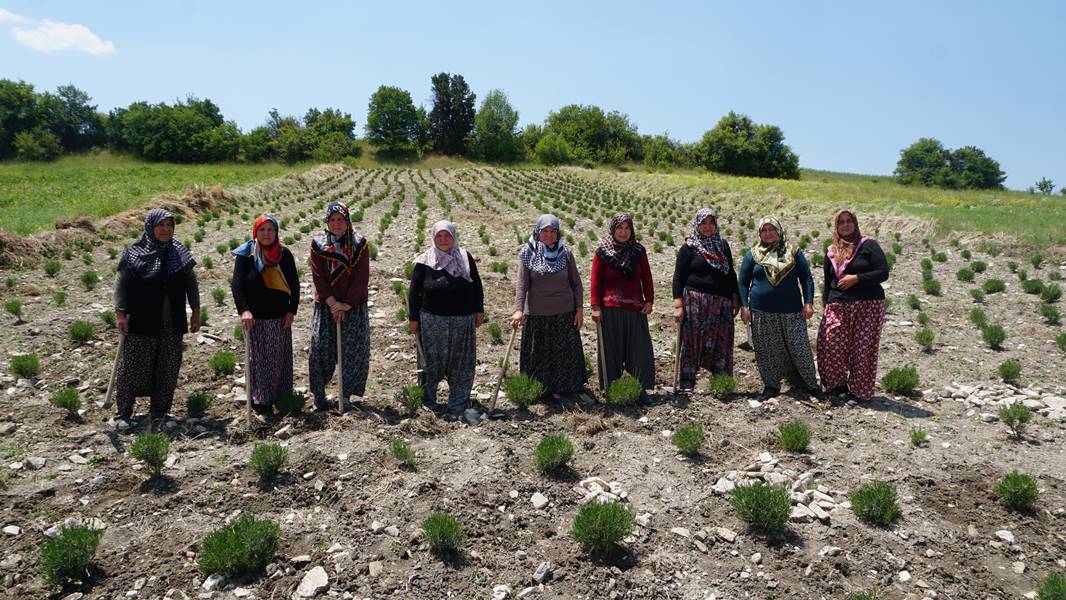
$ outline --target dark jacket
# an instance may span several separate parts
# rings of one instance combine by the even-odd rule
[[[300,297],[300,283],[293,256],[288,248],[283,247],[279,266],[292,294],[286,294],[282,291],[266,287],[261,273],[256,270],[254,257],[236,256],[231,284],[231,290],[238,314],[250,309],[255,319],[276,319],[284,317],[288,313],[296,314]]]

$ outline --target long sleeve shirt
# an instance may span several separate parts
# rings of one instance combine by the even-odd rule
[[[843,290],[837,288],[837,274],[827,255],[823,265],[824,283],[822,296],[825,304],[851,301],[885,299],[884,290],[880,284],[887,280],[889,275],[889,267],[882,249],[874,239],[867,239],[857,251],[853,259],[844,270],[843,275],[853,274],[858,277],[858,282],[850,288]]]
[[[738,276],[739,296],[741,306],[764,312],[781,313],[801,312],[803,304],[813,303],[814,289],[814,280],[803,251],[797,251],[795,264],[792,270],[775,286],[771,284],[762,265],[756,262],[750,251],[745,254]]]
[[[524,261],[519,258],[515,302],[515,310],[534,316],[546,316],[570,313],[583,305],[583,287],[574,256],[567,250],[568,267],[555,273],[539,274],[530,271],[526,266]]]
[[[231,291],[238,313],[250,310],[256,319],[275,319],[283,317],[288,313],[295,315],[297,311],[300,297],[300,284],[294,258],[288,248],[283,248],[279,266],[290,290],[290,294],[266,286],[261,273],[256,270],[254,257],[236,256],[231,284]]]
[[[446,316],[461,316],[484,312],[484,294],[482,284],[473,255],[469,255],[469,261],[471,281],[448,274],[444,269],[431,269],[422,263],[415,263],[412,273],[408,297],[408,319],[412,321],[420,321],[420,312],[424,310],[435,315]]]
[[[650,265],[645,252],[634,270],[633,278],[626,278],[623,273],[601,260],[598,254],[593,256],[590,281],[590,305],[639,311],[645,303],[654,301],[654,284]]]
[[[729,272],[725,273],[710,266],[706,260],[686,244],[681,246],[677,254],[672,285],[673,298],[677,299],[683,296],[685,287],[697,291],[730,298],[738,293],[737,278],[733,265],[733,257],[727,244],[725,248],[726,258],[730,266]]]
[[[129,292],[130,282],[134,275],[128,270],[122,269],[117,271],[114,293],[114,306],[116,311],[127,312],[129,305]],[[194,311],[200,308],[200,300],[197,275],[193,269],[188,269],[180,274],[184,281],[186,296],[190,308]]]
[[[336,281],[330,283],[330,271],[327,259],[321,257],[312,252],[310,256],[310,261],[314,291],[314,302],[323,302],[330,297],[334,297],[338,301],[353,307],[357,307],[367,302],[369,294],[369,252],[364,248],[355,266],[348,272],[338,277]]]

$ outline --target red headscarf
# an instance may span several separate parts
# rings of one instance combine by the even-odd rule
[[[281,262],[282,246],[279,241],[280,229],[277,221],[272,215],[263,214],[255,221],[252,231],[252,237],[261,250],[264,261],[269,265],[276,265]],[[256,236],[259,228],[267,222],[274,224],[276,234],[274,243],[268,246],[258,243]]]

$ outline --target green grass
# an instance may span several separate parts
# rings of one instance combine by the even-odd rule
[[[536,468],[541,474],[549,474],[558,471],[570,463],[574,455],[574,446],[564,433],[545,436],[535,448],[533,457]]]
[[[0,162],[0,229],[25,234],[53,228],[55,219],[67,219],[83,215],[92,218],[100,218],[147,204],[156,195],[165,192],[180,193],[194,185],[233,187],[306,169],[307,165],[288,166],[274,163],[189,165],[145,162],[133,158],[106,154],[68,156],[52,163]]]

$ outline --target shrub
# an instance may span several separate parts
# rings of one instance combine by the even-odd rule
[[[970,309],[969,318],[972,323],[979,328],[983,329],[987,324],[987,317],[985,311],[978,308]]]
[[[972,253],[969,249],[964,249],[960,251],[960,256],[964,259],[969,261],[972,257]]]
[[[984,273],[987,269],[987,264],[983,261],[977,260],[970,263],[970,268],[976,273]]]
[[[734,378],[724,373],[715,373],[710,376],[707,383],[707,390],[709,395],[714,398],[721,400],[727,397],[736,391],[736,382]]]
[[[791,452],[802,452],[806,451],[809,445],[812,435],[811,431],[808,425],[799,419],[786,422],[779,426],[778,443],[781,447]]]
[[[997,485],[995,490],[1004,506],[1010,510],[1022,512],[1030,511],[1038,497],[1039,493],[1036,481],[1032,476],[1018,473],[1016,470],[1005,476]]]
[[[546,436],[540,441],[534,450],[533,456],[536,469],[543,474],[555,472],[568,465],[574,456],[574,446],[565,434],[560,433]]]
[[[88,576],[88,569],[103,533],[103,529],[93,529],[87,526],[79,525],[62,525],[58,536],[44,543],[41,548],[39,564],[46,580],[52,585],[64,587],[70,584],[80,582]]]
[[[928,316],[925,312],[919,312],[916,318],[918,324],[924,326],[928,324],[930,320]]]
[[[66,291],[62,290],[58,290],[53,294],[53,298],[54,304],[58,307],[64,306],[68,295]]]
[[[1021,438],[1031,418],[1032,414],[1029,408],[1018,402],[1002,408],[998,411],[998,415],[1001,421],[1006,424],[1016,438]]]
[[[621,377],[609,383],[605,393],[605,399],[608,404],[616,406],[629,406],[635,404],[640,395],[643,390],[641,382],[627,373]]]
[[[1062,277],[1061,273],[1058,271],[1051,271],[1048,276],[1050,280],[1055,281],[1059,281],[1063,278]]]
[[[1044,257],[1040,254],[1034,254],[1029,257],[1029,263],[1036,269],[1040,268],[1044,261]]]
[[[422,524],[422,531],[427,542],[434,552],[445,553],[458,551],[465,541],[466,537],[462,527],[457,518],[444,512],[435,512],[425,519]]]
[[[1013,360],[1009,360],[1000,364],[997,369],[997,372],[1000,378],[1006,383],[1016,385],[1019,383],[1019,378],[1022,368],[1020,362]]]
[[[507,397],[513,404],[519,408],[524,408],[538,399],[544,393],[543,385],[536,379],[524,373],[519,373],[506,378],[504,386]]]
[[[848,595],[846,600],[881,600],[881,596],[877,590],[867,590],[869,591],[859,592],[853,593]]]
[[[921,310],[921,304],[920,300],[916,295],[912,293],[907,295],[907,303],[909,308],[913,310]]]
[[[294,415],[302,412],[306,403],[306,396],[302,393],[288,390],[283,392],[277,397],[273,406],[279,415]]]
[[[703,425],[699,423],[694,423],[683,426],[677,428],[672,437],[672,442],[683,455],[691,457],[698,455],[705,438],[705,433]]]
[[[266,485],[273,481],[277,476],[288,464],[288,450],[275,443],[262,443],[255,445],[249,459],[249,467],[257,476],[261,485]]]
[[[983,303],[985,297],[985,293],[980,289],[975,288],[970,290],[970,294],[975,303]]]
[[[235,371],[237,359],[235,354],[230,351],[221,351],[214,354],[209,360],[209,366],[216,376],[232,375]]]
[[[77,412],[80,407],[79,393],[77,389],[73,387],[68,386],[55,391],[50,399],[50,403],[58,408],[66,409],[70,416],[76,416]]]
[[[1003,327],[999,325],[987,325],[982,328],[982,338],[992,349],[997,350],[1002,349],[1002,344],[1006,338],[1006,333]]]
[[[212,398],[203,392],[196,392],[188,396],[186,402],[186,414],[190,417],[200,417],[204,415],[212,402]]]
[[[1019,266],[1017,262],[1013,261],[1008,261],[1007,264],[1009,271],[1013,273],[1017,271]]]
[[[905,396],[910,395],[919,384],[919,376],[915,367],[911,365],[893,369],[883,376],[881,382],[882,386],[887,392]]]
[[[86,271],[80,276],[80,281],[87,291],[92,291],[99,282],[99,275],[94,271]]]
[[[424,392],[422,387],[417,385],[405,385],[397,392],[395,397],[398,402],[411,414],[415,413],[420,406],[422,401]]]
[[[736,486],[732,492],[731,503],[738,517],[758,530],[766,532],[776,532],[784,530],[791,509],[789,494],[784,488],[773,487],[763,482],[757,482],[752,484]]]
[[[129,453],[132,458],[142,461],[152,478],[160,476],[169,450],[170,439],[162,433],[147,433],[138,436],[130,447]]]
[[[932,269],[923,269],[922,272],[923,288],[925,282],[929,281],[934,279],[934,275]]]
[[[215,248],[216,252],[220,255],[224,255],[227,251],[228,249],[227,245],[223,243],[218,243],[220,244],[216,244]]]
[[[895,487],[885,482],[877,481],[865,485],[849,494],[853,511],[859,519],[869,524],[886,527],[892,524],[902,513],[897,501],[897,495]]]
[[[915,337],[916,340],[925,352],[931,352],[934,339],[934,334],[932,330],[927,327],[923,327],[922,329],[916,332]]]
[[[943,263],[947,261],[947,255],[943,252],[936,252],[932,254],[932,261]]]
[[[214,288],[211,293],[216,305],[220,307],[224,306],[226,295],[224,290],[220,288]]]
[[[612,549],[618,541],[622,540],[630,531],[634,522],[634,516],[631,510],[619,502],[615,501],[604,502],[592,501],[583,505],[575,516],[571,532],[572,537],[585,549],[595,552],[605,553]]]
[[[1023,282],[1027,280],[1028,280],[1027,273],[1027,271],[1023,269],[1019,269],[1016,273],[1017,277],[1018,277],[1019,281]]]
[[[968,268],[964,267],[957,270],[956,275],[957,280],[965,282],[972,282],[975,276],[974,271]]]
[[[1062,600],[1066,599],[1066,575],[1061,573],[1053,572],[1047,575],[1042,584],[1038,593],[1037,600]]]
[[[108,309],[100,312],[99,314],[101,321],[110,329],[115,328],[117,320],[114,310]]]
[[[923,290],[928,294],[933,296],[937,296],[941,295],[941,285],[939,281],[935,279],[928,279],[923,282]]]
[[[501,326],[497,323],[490,323],[488,326],[488,330],[493,344],[498,345],[503,343],[502,334],[502,330]]]
[[[390,452],[400,463],[408,468],[413,469],[416,467],[416,458],[414,453],[409,444],[401,438],[394,438],[390,444]]]
[[[40,370],[40,363],[39,358],[33,353],[22,355],[15,355],[10,360],[10,368],[12,373],[20,378],[35,378]]]
[[[203,267],[208,270],[213,269],[213,258],[210,256],[204,256],[202,262]]]
[[[931,271],[933,267],[932,261],[928,258],[923,258],[920,263],[921,270],[926,271]]]
[[[235,341],[240,342],[244,342],[244,329],[242,323],[238,323],[234,326],[233,333],[233,337]]]
[[[990,294],[1002,292],[1005,290],[1006,286],[1004,280],[992,278],[985,281],[982,285],[983,293]]]
[[[1066,352],[1066,333],[1059,333],[1055,339],[1055,343],[1058,349],[1063,352]]]
[[[90,339],[94,333],[94,327],[92,323],[87,321],[79,320],[73,322],[68,328],[68,332],[71,339],[77,343],[84,343]]]
[[[279,524],[267,519],[256,519],[252,514],[244,513],[236,520],[214,531],[204,539],[198,561],[198,567],[202,574],[218,574],[226,578],[232,578],[259,573],[271,562],[277,549],[281,531]]]
[[[21,300],[13,299],[5,302],[4,307],[5,311],[16,317],[18,323],[22,323],[22,312],[23,304]]]
[[[209,320],[209,311],[207,306],[201,306],[200,311],[200,322],[202,326],[208,326]]]
[[[1041,304],[1039,310],[1040,315],[1044,318],[1047,324],[1052,325],[1058,325],[1060,322],[1061,314],[1058,308],[1049,304]]]
[[[1048,284],[1040,293],[1041,299],[1047,303],[1052,303],[1058,301],[1062,295],[1062,291],[1059,285],[1055,284]]]
[[[1038,279],[1030,279],[1022,282],[1023,291],[1028,294],[1042,294],[1044,291],[1044,285],[1042,281]]]
[[[58,260],[51,259],[44,261],[43,268],[47,276],[51,278],[55,277],[61,269],[61,264]]]
[[[916,447],[920,447],[929,442],[928,439],[927,432],[920,427],[913,427],[910,432],[910,441],[912,446]]]

